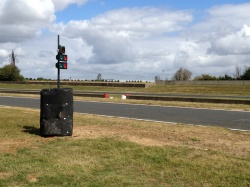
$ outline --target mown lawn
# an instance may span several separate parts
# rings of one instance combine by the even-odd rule
[[[73,90],[86,91],[118,92],[136,92],[153,93],[176,94],[195,94],[218,95],[235,95],[250,96],[250,85],[157,85],[153,83],[148,83],[148,84],[147,88],[143,88],[123,87],[113,87],[91,86],[78,86],[62,85],[61,88],[65,87],[69,87],[73,89]],[[56,85],[46,85],[24,84],[6,84],[0,83],[0,88],[17,89],[38,89],[38,90],[46,88],[55,88],[58,86]]]

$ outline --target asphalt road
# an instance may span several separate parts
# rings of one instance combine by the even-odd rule
[[[183,97],[200,98],[214,98],[231,99],[250,99],[250,96],[246,96],[228,95],[220,95],[202,94],[175,94],[177,93],[170,94],[172,93],[166,94],[158,94],[152,93],[134,92],[103,92],[99,92],[95,91],[95,92],[74,91],[76,94],[77,92],[84,93],[94,93],[92,94],[98,93],[105,94],[103,93],[111,94],[115,94],[119,95],[128,94],[134,95],[149,96],[170,97]]]
[[[145,105],[120,104],[114,103],[88,102],[82,101],[74,101],[74,112],[103,115],[121,117],[139,119],[158,121],[178,123],[183,123],[185,124],[217,126],[233,129],[250,130],[250,112],[230,111],[219,110],[199,109],[190,108],[172,107],[151,106]],[[40,108],[40,99],[30,98],[6,97],[0,96],[0,105],[13,106],[23,107],[30,108]]]

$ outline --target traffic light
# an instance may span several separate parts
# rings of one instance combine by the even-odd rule
[[[63,69],[67,69],[67,63],[63,62],[59,62],[57,63],[56,64],[56,68]]]
[[[56,64],[56,68],[61,69],[67,69],[67,55],[65,53],[65,46],[63,46],[59,45],[58,48],[58,55],[57,53],[56,58],[58,61]]]
[[[58,61],[62,61],[67,62],[67,55],[57,53],[59,54],[57,56],[56,54],[56,58]]]

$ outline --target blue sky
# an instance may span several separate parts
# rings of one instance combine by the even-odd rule
[[[207,1],[195,0],[118,0],[88,0],[87,4],[82,5],[74,4],[69,4],[64,10],[56,12],[56,22],[67,22],[71,20],[78,20],[91,19],[97,15],[102,14],[111,10],[118,9],[127,8],[150,7],[164,8],[168,9],[183,10],[191,10],[195,13],[197,13],[197,19],[201,19],[199,17],[204,15],[209,8],[226,4],[237,4],[248,3],[248,0],[235,0],[231,1],[225,0],[211,0]]]
[[[72,20],[76,20],[89,19],[96,16],[96,15],[101,14],[110,10],[116,9],[142,7],[149,6],[161,8],[177,9],[188,9],[193,10],[198,12],[203,11],[211,7],[231,3],[229,4],[246,3],[250,1],[246,0],[236,0],[232,1],[224,0],[209,0],[205,1],[197,0],[105,0],[107,1],[101,0],[91,0],[85,6],[80,6],[76,4],[72,4],[67,7],[67,9],[60,11],[56,13],[57,21],[66,22]]]
[[[192,72],[193,77],[203,74],[218,76],[226,74],[233,76],[237,65],[243,69],[250,66],[250,19],[249,15],[250,5],[249,1],[237,0],[228,1],[224,0],[212,0],[206,1],[194,0],[64,0],[1,0],[0,5],[0,66],[8,64],[10,51],[14,50],[19,60],[18,65],[23,75],[28,78],[35,78],[40,77],[56,79],[55,57],[56,53],[57,35],[60,34],[61,44],[65,45],[68,57],[68,70],[63,70],[61,77],[67,79],[95,79],[100,72],[104,79],[135,80],[149,80],[153,81],[155,76],[159,76],[163,79],[171,79],[174,73],[180,68],[186,68]]]

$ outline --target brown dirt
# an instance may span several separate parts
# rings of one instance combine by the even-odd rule
[[[0,179],[4,179],[9,177],[13,175],[12,173],[4,172],[0,172]]]
[[[25,141],[19,140],[6,139],[3,141],[1,141],[0,146],[0,153],[16,153],[16,150],[22,148],[27,147],[30,143]]]

